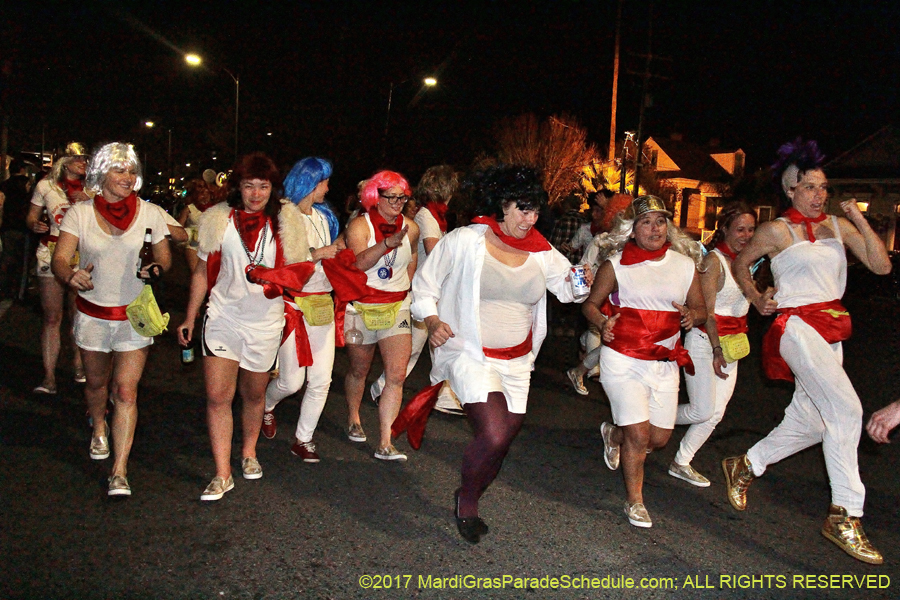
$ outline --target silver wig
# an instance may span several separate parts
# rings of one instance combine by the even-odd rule
[[[609,232],[595,237],[594,242],[600,249],[598,262],[601,263],[622,250],[629,240],[634,227],[633,212],[630,208],[617,215]],[[671,249],[690,258],[695,264],[699,271],[703,256],[701,245],[683,232],[675,225],[671,219],[667,217],[667,239],[671,244]]]
[[[113,142],[105,145],[95,152],[87,168],[85,187],[88,190],[99,193],[104,185],[107,174],[114,168],[122,168],[133,167],[137,176],[134,191],[137,192],[142,186],[143,181],[141,163],[132,145],[120,142]]]

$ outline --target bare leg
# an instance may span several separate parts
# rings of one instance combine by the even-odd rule
[[[93,423],[93,436],[107,435],[105,417],[109,391],[108,386],[112,373],[113,355],[109,353],[83,350],[82,353],[86,376],[86,383],[84,393],[87,407]]]
[[[149,351],[149,346],[141,349],[120,353],[113,353],[112,395],[115,401],[112,423],[112,442],[114,457],[112,475],[127,476],[127,463],[133,443],[138,414],[137,403],[137,393],[138,385]]]
[[[611,437],[614,443],[620,444],[621,452],[621,463],[626,489],[628,503],[643,503],[642,489],[644,476],[644,464],[648,449],[658,449],[664,447],[672,433],[672,429],[660,429],[647,421],[636,424],[616,427]]]
[[[39,277],[39,288],[43,313],[41,340],[42,355],[45,373],[42,385],[51,389],[56,387],[55,373],[60,351],[60,330],[63,314],[63,303],[65,291],[61,283],[53,277]]]
[[[204,359],[204,370],[207,398],[207,421],[213,456],[216,467],[216,475],[226,480],[231,476],[231,449],[233,430],[232,404],[238,379],[239,363],[232,360],[207,355]]]
[[[251,457],[256,458],[256,447],[262,424],[265,407],[265,398],[266,388],[269,381],[269,372],[260,373],[239,369],[238,386],[243,403],[242,414],[242,458]]]
[[[380,440],[379,448],[384,448],[391,445],[391,427],[398,414],[402,401],[402,390],[406,375],[406,371],[411,351],[411,335],[396,335],[380,340],[378,344],[385,370],[385,385],[379,402]]]
[[[360,418],[359,411],[364,391],[366,377],[371,366],[375,348],[375,344],[362,345],[346,344],[349,361],[349,367],[345,379],[345,391],[348,407],[348,425],[360,424]]]

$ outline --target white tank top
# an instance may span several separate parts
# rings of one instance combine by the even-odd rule
[[[332,241],[327,219],[320,211],[313,208],[310,215],[301,212],[301,217],[306,223],[307,237],[305,241],[309,248],[317,249],[330,245]],[[324,271],[320,260],[315,265],[315,270],[303,288],[304,293],[330,292],[333,288]]]
[[[724,281],[723,288],[716,295],[715,314],[723,316],[738,317],[743,317],[748,313],[749,307],[749,303],[735,281],[729,263],[719,249],[712,251],[718,258],[721,263],[724,270]]]
[[[835,238],[817,239],[815,243],[799,238],[789,224],[793,244],[771,259],[771,265],[777,291],[774,298],[781,307],[789,308],[830,301],[842,298],[846,285],[847,264],[845,251],[837,218],[831,215]]]
[[[671,305],[673,301],[684,304],[696,270],[694,262],[689,258],[670,249],[666,253],[663,259],[658,261],[646,261],[631,265],[621,265],[621,252],[609,259],[614,269],[619,292],[610,296],[610,302],[619,306],[645,310],[677,312],[676,308]],[[669,339],[659,342],[659,345],[672,349],[680,336],[679,332]]]
[[[513,267],[503,264],[486,251],[480,280],[480,321],[483,346],[489,348],[508,348],[519,344],[525,340],[532,329],[534,305],[542,299],[546,288],[546,279],[539,265],[531,254],[521,266]]]
[[[373,266],[366,270],[367,278],[367,283],[370,287],[387,292],[409,291],[411,285],[407,269],[412,257],[411,246],[408,234],[403,237],[401,245],[397,248],[380,257],[378,261]],[[369,239],[366,247],[376,246],[374,229],[368,214],[364,214],[369,230]],[[403,224],[407,224],[405,217],[401,216]]]

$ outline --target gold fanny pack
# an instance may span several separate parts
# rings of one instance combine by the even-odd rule
[[[750,346],[748,337],[745,332],[737,334],[719,335],[719,343],[722,349],[725,361],[730,364],[739,360],[747,356],[750,351]]]
[[[402,300],[394,303],[374,304],[366,304],[355,302],[352,304],[362,317],[365,327],[371,331],[375,331],[389,329],[395,324],[397,315],[403,303]]]
[[[145,284],[140,294],[126,308],[126,314],[135,331],[145,337],[154,337],[166,331],[170,317],[168,313],[162,314],[150,285]]]
[[[295,297],[294,300],[309,326],[317,326],[328,325],[334,321],[334,306],[332,298],[330,294],[316,294],[308,296]]]

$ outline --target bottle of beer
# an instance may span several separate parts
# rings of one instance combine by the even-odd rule
[[[185,346],[181,346],[181,362],[183,366],[189,366],[193,364],[195,360],[195,352],[197,345],[196,338],[194,338]],[[183,329],[182,332],[185,337],[187,334],[187,329]]]
[[[152,232],[152,228],[146,228],[144,236],[143,246],[141,248],[136,266],[136,275],[140,280],[142,269],[153,263]]]
[[[50,224],[50,219],[49,214],[46,208],[44,208],[41,213],[40,222],[46,224],[49,228]]]

